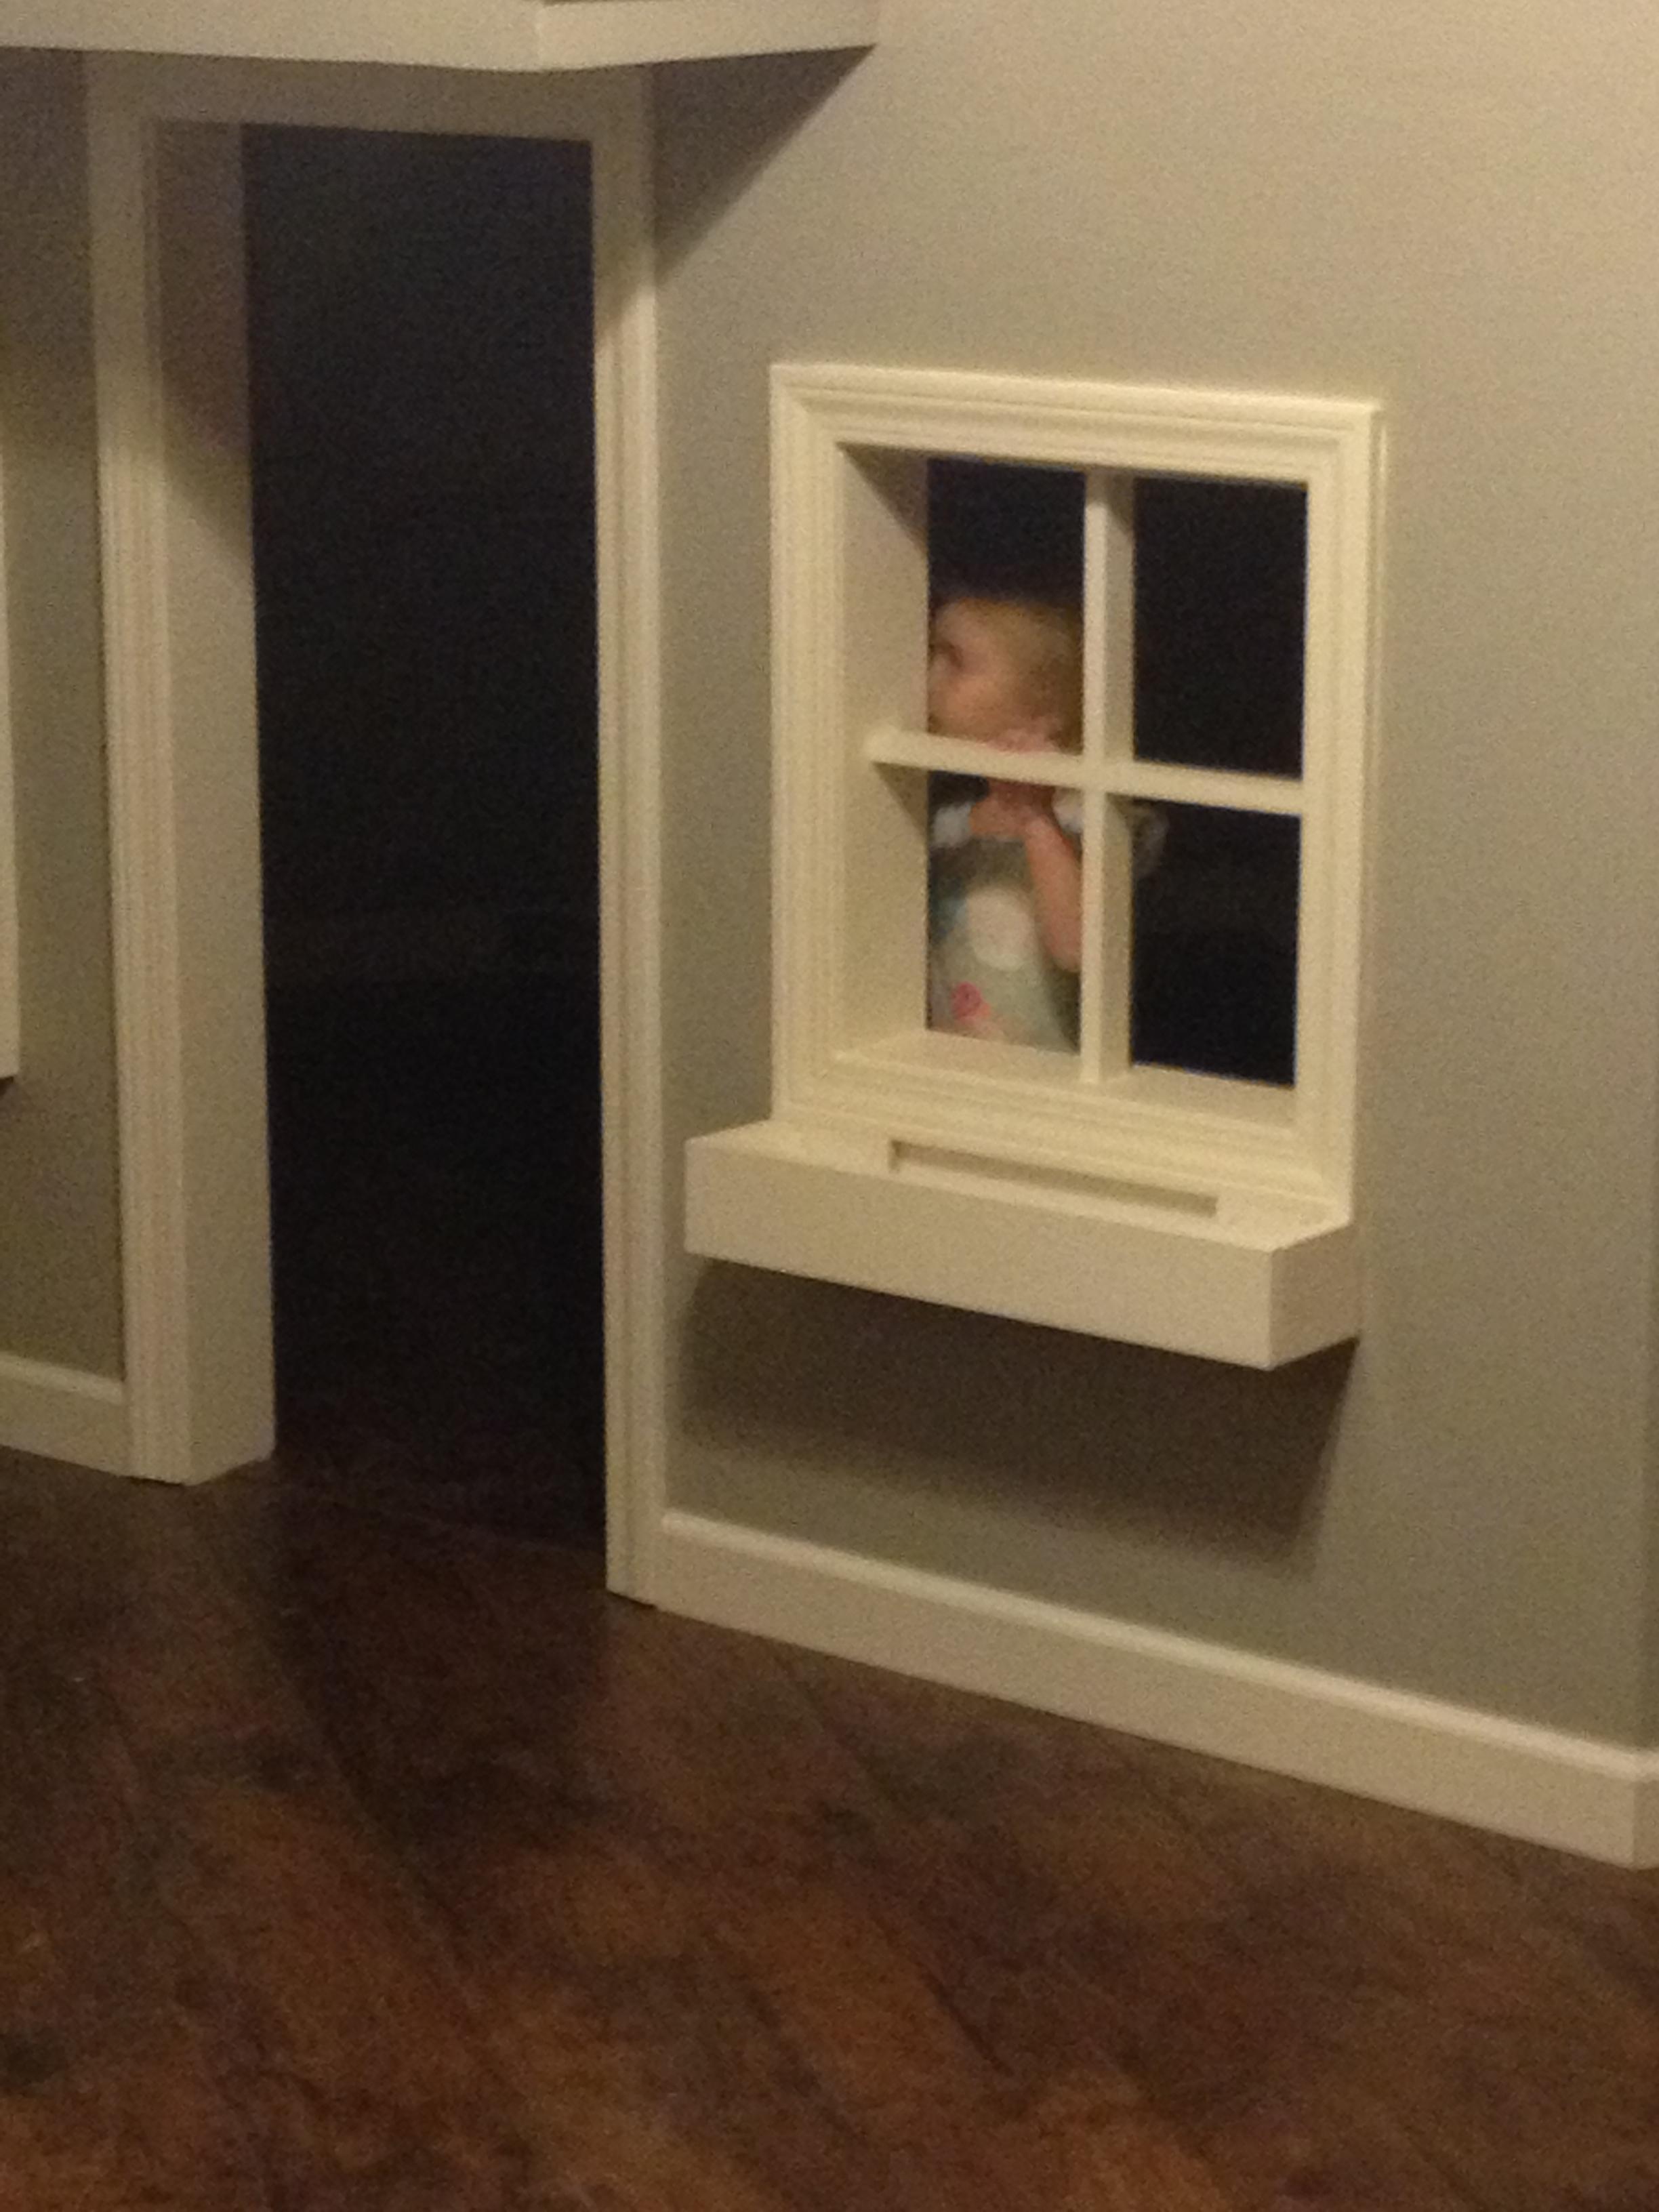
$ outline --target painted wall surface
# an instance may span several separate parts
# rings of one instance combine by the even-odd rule
[[[1649,1721],[1644,1672],[1659,908],[1652,896],[1659,480],[1650,466],[1652,362],[1659,356],[1659,101],[1649,11],[1634,0],[1370,8],[1355,0],[888,0],[882,46],[866,59],[723,64],[664,72],[659,91],[666,529],[671,1132],[678,1138],[766,1110],[767,612],[766,368],[774,359],[844,359],[1353,396],[1385,406],[1390,457],[1361,1188],[1369,1310],[1359,1348],[1267,1377],[733,1269],[682,1266],[676,1500],[753,1523],[1550,1723],[1637,1741]]]
[[[78,62],[26,55],[0,61],[0,433],[3,440],[8,556],[4,614],[9,635],[17,812],[23,1054],[20,1079],[0,1091],[0,1352],[108,1376],[121,1372],[119,1267],[94,427],[92,392],[86,209]]]
[[[772,359],[829,357],[1346,393],[1384,403],[1391,454],[1362,1190],[1370,1307],[1360,1349],[1268,1377],[683,1261],[672,1492],[682,1504],[1516,1714],[1634,1740],[1659,1718],[1659,1668],[1647,1663],[1659,924],[1653,896],[1658,488],[1647,462],[1658,307],[1659,99],[1645,6],[1525,0],[1449,10],[1414,0],[1380,15],[1352,0],[1043,1],[1016,15],[986,0],[892,0],[875,54],[668,70],[660,88],[670,816],[668,1031],[674,1137],[762,1113],[767,1101],[767,535],[765,372]],[[0,1350],[116,1372],[119,1331],[93,455],[81,169],[70,66],[21,58],[0,80],[0,385],[8,467],[27,1067],[0,1103]]]

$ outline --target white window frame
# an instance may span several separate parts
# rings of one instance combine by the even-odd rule
[[[1352,1206],[1380,418],[1367,403],[862,367],[781,365],[773,377],[775,641],[775,1067],[772,1121],[692,1146],[692,1237],[696,1249],[1265,1364],[1352,1335],[1358,1323]],[[926,771],[997,772],[997,753],[925,732],[926,463],[941,455],[1065,468],[1085,477],[1084,752],[1022,763],[1022,775],[1083,792],[1085,935],[1119,974],[1085,993],[1078,1055],[990,1045],[925,1029]],[[1136,759],[1132,750],[1133,537],[1121,488],[1135,477],[1167,475],[1301,486],[1308,513],[1303,757],[1299,778],[1249,775]],[[1291,814],[1300,820],[1296,1083],[1285,1088],[1129,1063],[1127,937],[1108,918],[1128,908],[1132,833],[1121,799]],[[830,1263],[805,1228],[814,1147],[838,1177],[857,1173],[864,1259],[848,1261],[842,1230]],[[1051,1292],[1039,1237],[1024,1292],[1003,1261],[1037,1215],[1077,1268],[1114,1286]],[[1129,1230],[1162,1310],[1171,1265],[1194,1277],[1173,1319],[1126,1294]],[[744,1230],[734,1176],[767,1183],[768,1233]],[[918,1237],[957,1243],[961,1260],[921,1267],[903,1249]],[[1238,1253],[1266,1250],[1248,1293],[1237,1290]],[[789,1162],[794,1196],[778,1189],[779,1161]]]

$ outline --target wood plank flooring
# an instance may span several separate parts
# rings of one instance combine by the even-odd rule
[[[588,1553],[355,1505],[257,1470],[197,1494],[166,1492],[0,1455],[0,2207],[6,2212],[1245,2212],[1308,2206],[1399,2212],[1659,2212],[1659,1883],[1215,1763],[657,1615],[605,1596]]]

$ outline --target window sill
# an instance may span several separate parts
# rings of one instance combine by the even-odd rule
[[[773,1120],[693,1139],[687,1156],[687,1245],[694,1254],[1266,1370],[1355,1337],[1359,1327],[1357,1243],[1352,1219],[1339,1205],[1223,1187],[1206,1191],[1105,1175],[1050,1174],[933,1147],[860,1139],[806,1125]]]
[[[1338,1194],[1295,1091],[1145,1065],[1091,1083],[1072,1055],[924,1030],[908,1030],[836,1053],[820,1074],[799,1078],[779,1117],[854,1140],[906,1140],[983,1157],[988,1174],[1003,1175],[1009,1162],[1161,1188],[1265,1191],[1327,1211]]]
[[[924,1085],[939,1086],[959,1097],[1007,1095],[1021,1101],[1028,1111],[1082,1114],[1097,1121],[1103,1106],[1177,1116],[1203,1129],[1285,1133],[1296,1128],[1297,1103],[1295,1089],[1144,1063],[1092,1082],[1083,1072],[1074,1054],[989,1042],[941,1030],[917,1029],[901,1031],[836,1054],[831,1065],[838,1079],[891,1086],[908,1074]]]

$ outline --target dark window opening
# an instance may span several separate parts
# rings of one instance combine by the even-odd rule
[[[938,457],[927,464],[927,515],[930,604],[951,595],[1031,598],[1080,610],[1083,595],[1084,476],[1074,470]]]
[[[960,1036],[1072,1053],[1079,1044],[1078,953],[1068,947],[1080,917],[1080,814],[1075,793],[1020,781],[1021,750],[1074,752],[1081,746],[1084,477],[1079,472],[963,460],[933,459],[927,468],[929,599],[928,727],[939,734],[1008,746],[1011,773],[1006,781],[935,773],[928,781],[928,1026]],[[1032,866],[1020,823],[1033,799],[1059,834],[1041,875]]]
[[[1134,708],[1136,754],[1146,760],[1238,772],[1295,776],[1301,771],[1306,581],[1306,494],[1303,487],[1149,476],[1135,482]]]
[[[1182,805],[1164,805],[1163,846],[1157,866],[1137,884],[1134,900],[1131,1052],[1134,1061],[1279,1085],[1294,1082],[1300,823],[1291,817]]]

